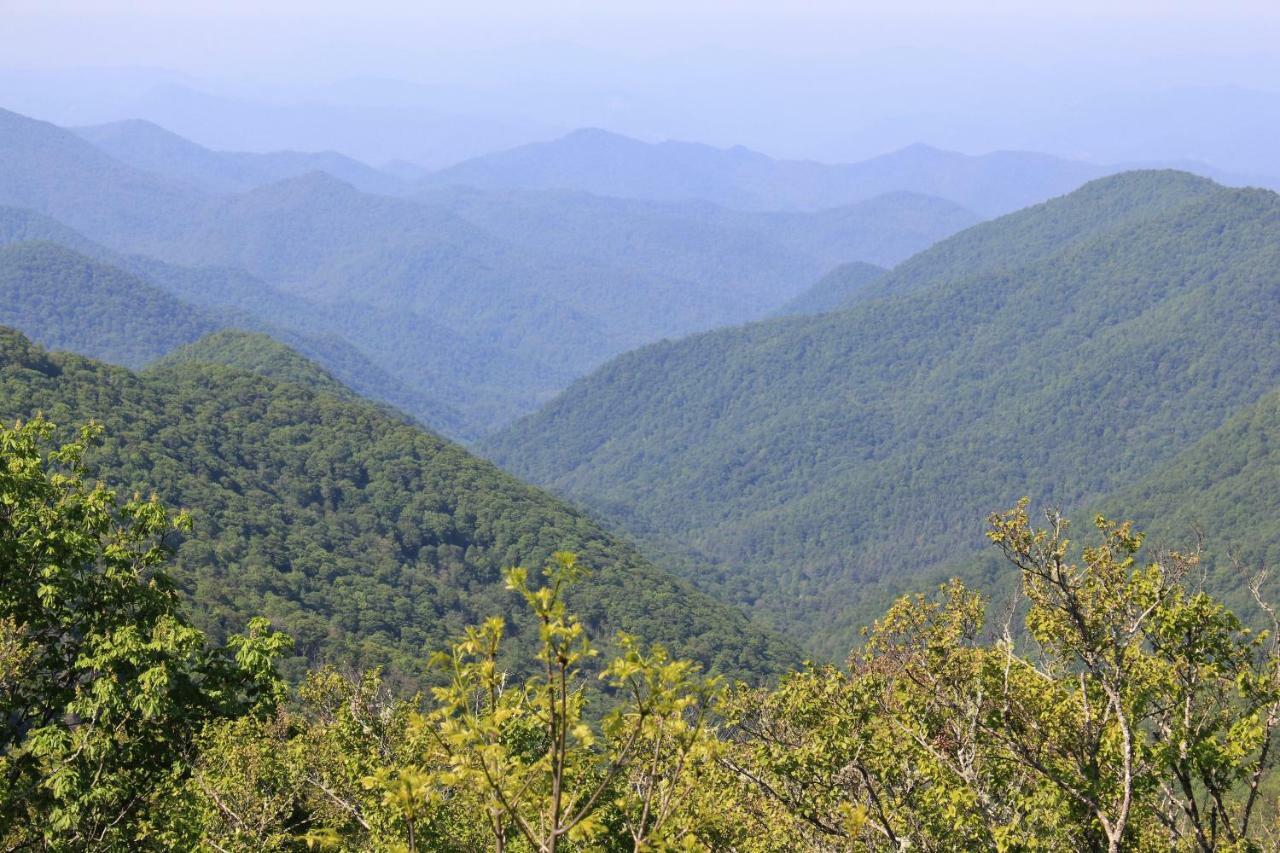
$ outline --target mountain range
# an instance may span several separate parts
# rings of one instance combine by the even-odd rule
[[[72,132],[10,113],[0,113],[0,204],[37,212],[82,235],[68,242],[92,241],[138,265],[166,262],[170,274],[149,276],[153,284],[205,307],[229,308],[301,338],[336,340],[338,349],[359,354],[388,380],[358,383],[367,392],[398,386],[396,405],[417,398],[425,405],[410,413],[461,438],[471,438],[532,410],[571,381],[612,356],[647,342],[765,316],[837,263],[858,259],[889,265],[978,220],[975,215],[950,202],[899,191],[844,207],[811,212],[751,213],[696,203],[664,204],[550,192],[423,190],[405,198],[369,193],[326,173],[313,171],[236,193],[214,190],[252,179],[246,173],[280,161],[219,154],[136,124],[88,133],[111,151],[116,136],[138,134],[160,142],[117,147],[126,164]],[[179,289],[177,267],[221,270],[201,273],[202,285]],[[431,410],[431,401],[443,401],[458,417],[442,417]],[[310,163],[301,155],[290,155],[293,170]],[[324,349],[303,347],[325,362]]]
[[[999,151],[971,156],[918,143],[860,162],[835,164],[775,159],[740,146],[726,149],[686,142],[647,143],[598,129],[584,129],[559,138],[473,158],[420,178],[419,186],[463,186],[492,189],[569,190],[611,196],[668,201],[704,201],[735,210],[815,210],[857,203],[886,193],[911,192],[947,200],[987,217],[999,216],[1075,190],[1088,181],[1107,175],[1162,164],[1122,163],[1107,165],[1025,151]],[[1233,174],[1201,163],[1180,162],[1169,164],[1232,185],[1280,186],[1280,178]]]
[[[266,184],[322,170],[366,192],[393,194],[405,191],[404,181],[337,152],[308,152],[282,151],[263,153],[213,151],[150,122],[134,119],[72,129],[76,134],[107,154],[125,164],[213,192],[241,192]]]
[[[1030,154],[970,158],[919,146],[851,167],[777,161],[749,151],[672,143],[652,145],[592,130],[440,170],[383,172],[339,155],[215,152],[142,121],[71,130],[0,112],[0,319],[39,343],[143,371],[131,374],[86,361],[66,375],[117,383],[146,399],[132,416],[160,431],[192,410],[233,411],[233,404],[184,398],[179,412],[160,399],[157,382],[209,387],[191,371],[231,371],[241,392],[262,381],[366,412],[351,419],[420,434],[481,465],[419,425],[474,445],[516,475],[551,489],[643,543],[645,566],[666,565],[709,594],[805,641],[813,654],[840,657],[889,595],[953,570],[994,582],[992,566],[973,562],[984,514],[1021,496],[1078,509],[1133,507],[1160,535],[1173,538],[1206,507],[1259,491],[1266,477],[1239,466],[1198,501],[1186,495],[1245,448],[1264,460],[1266,395],[1280,385],[1276,348],[1277,196],[1177,171],[1133,171],[1087,179],[1107,169]],[[55,397],[63,381],[13,393],[10,414],[31,413],[25,399],[78,418],[103,411]],[[1241,516],[1226,534],[1247,542],[1252,560],[1270,556],[1270,530]],[[349,657],[375,630],[350,623],[339,645]],[[404,664],[403,637],[370,656]],[[703,656],[746,673],[747,663],[702,649]],[[222,600],[223,622],[247,603]],[[111,474],[141,487],[140,469]],[[36,363],[62,363],[72,356],[36,354]],[[238,461],[254,455],[248,443],[232,448]]]
[[[962,232],[871,283],[842,311],[767,321],[641,348],[577,382],[551,404],[482,444],[483,451],[518,475],[550,487],[646,540],[678,542],[718,570],[700,570],[697,582],[810,639],[811,650],[839,657],[856,638],[859,599],[886,577],[909,581],[977,550],[985,515],[1028,494],[1039,503],[1086,509],[1152,472],[1280,384],[1280,197],[1268,191],[1230,189],[1178,172],[1133,172],[1099,180],[1064,198]]]
[[[855,203],[887,192],[908,191],[942,197],[989,217],[1066,192],[1107,171],[1104,167],[1031,153],[1003,151],[975,158],[919,144],[856,164],[830,165],[813,162],[777,160],[742,147],[725,149],[685,142],[646,143],[598,129],[584,129],[553,141],[529,144],[510,150],[478,157],[430,174],[419,183],[434,186],[459,185],[492,189],[570,189],[602,195],[672,201],[702,200],[731,208],[754,210],[812,210]]]

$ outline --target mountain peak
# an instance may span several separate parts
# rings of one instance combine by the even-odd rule
[[[923,142],[915,142],[894,151],[890,152],[887,156],[955,156],[959,153],[944,149]]]
[[[563,143],[623,146],[641,146],[648,147],[648,144],[640,140],[597,127],[587,127],[576,129],[561,137],[558,141]]]
[[[179,347],[151,365],[155,370],[193,363],[213,363],[235,368],[331,394],[344,399],[354,399],[356,395],[329,372],[294,349],[265,334],[234,329],[223,329],[208,334],[189,344]]]
[[[80,135],[112,132],[127,133],[143,133],[172,138],[190,142],[183,137],[152,121],[140,118],[129,118],[120,120],[91,125],[76,126],[67,129]]]

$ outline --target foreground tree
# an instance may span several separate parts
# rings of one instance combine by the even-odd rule
[[[1024,503],[991,521],[990,537],[1020,571],[1025,603],[1025,631],[1015,639],[1011,610],[993,640],[983,641],[984,603],[956,581],[944,587],[939,601],[920,596],[905,597],[870,631],[866,647],[852,656],[847,672],[824,666],[791,676],[775,691],[740,691],[724,705],[735,732],[729,763],[750,797],[761,797],[786,823],[777,833],[817,848],[926,849],[1257,850],[1270,830],[1259,817],[1263,783],[1274,763],[1273,739],[1280,714],[1280,662],[1274,634],[1255,635],[1203,591],[1191,585],[1196,555],[1165,554],[1142,566],[1136,559],[1142,540],[1129,526],[1096,519],[1100,542],[1073,558],[1065,520],[1053,513],[1042,530],[1031,526]]]
[[[446,804],[465,798],[495,851],[511,848],[549,853],[565,849],[617,847],[640,850],[672,844],[695,835],[698,828],[683,819],[683,798],[716,748],[705,718],[717,684],[700,676],[694,663],[670,659],[661,647],[646,650],[632,637],[618,635],[616,654],[598,670],[603,693],[591,692],[583,667],[598,654],[577,618],[568,613],[563,594],[582,572],[573,555],[560,552],[547,567],[543,585],[531,586],[525,569],[513,569],[508,576],[509,587],[524,598],[537,622],[539,633],[538,673],[518,684],[497,666],[504,626],[496,619],[472,629],[448,652],[437,655],[433,662],[447,675],[447,682],[434,690],[435,707],[410,721],[421,742],[415,764],[382,769],[370,780],[402,809],[410,849],[415,849],[414,823]],[[593,723],[585,710],[593,697],[613,706]]]
[[[84,428],[78,440],[45,452],[53,427],[40,419],[0,430],[0,721],[0,838],[5,848],[42,847],[57,849],[133,849],[151,843],[155,808],[175,779],[182,779],[195,733],[208,721],[262,712],[279,702],[282,686],[273,673],[273,659],[288,643],[257,620],[246,637],[233,638],[226,648],[213,647],[182,618],[173,586],[161,570],[168,553],[164,537],[188,525],[185,515],[171,515],[154,499],[119,502],[111,490],[84,482],[83,453],[98,433],[95,427]]]
[[[589,677],[587,668],[599,653],[565,605],[564,593],[582,571],[571,554],[558,554],[547,568],[545,583],[533,588],[523,568],[509,572],[510,588],[525,597],[539,628],[538,674],[519,682],[498,665],[505,625],[497,618],[471,629],[449,650],[432,658],[443,679],[430,701],[393,699],[373,673],[352,681],[329,669],[312,674],[300,690],[301,703],[271,719],[226,721],[210,727],[203,741],[201,758],[186,787],[187,808],[201,827],[200,842],[222,850],[287,850],[303,842],[312,848],[465,851],[648,850],[699,847],[699,833],[724,815],[694,808],[703,781],[716,773],[717,742],[707,720],[718,684],[701,676],[693,662],[670,659],[662,648],[646,649],[625,634],[617,637],[615,653]],[[592,702],[609,707],[588,711]]]
[[[1249,848],[1262,777],[1273,764],[1272,743],[1280,716],[1278,634],[1256,636],[1218,602],[1191,584],[1199,556],[1168,553],[1141,567],[1136,558],[1143,539],[1128,525],[1096,519],[1102,542],[1082,550],[1079,564],[1070,562],[1065,520],[1051,512],[1045,530],[1029,526],[1025,501],[1007,515],[993,517],[990,537],[1021,572],[1028,601],[1027,632],[1041,651],[1039,665],[1021,664],[1038,680],[1022,692],[1006,691],[1007,723],[999,730],[1012,756],[1047,779],[1088,813],[1099,836],[1093,845],[1115,851],[1135,837],[1163,838],[1205,850]],[[1252,583],[1259,605],[1271,612],[1258,593],[1261,578]],[[1048,723],[1058,723],[1057,736],[1046,738]],[[1057,713],[1045,719],[1045,702],[1051,702]]]

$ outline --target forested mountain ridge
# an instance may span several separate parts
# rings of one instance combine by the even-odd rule
[[[61,222],[32,210],[16,207],[0,206],[0,246],[24,242],[45,242],[54,243],[81,254],[101,260],[107,259],[110,253],[102,247]]]
[[[859,163],[830,165],[809,161],[777,160],[742,147],[719,149],[705,145],[674,141],[652,144],[596,129],[582,129],[550,142],[534,143],[468,160],[424,177],[422,186],[466,186],[491,189],[544,189],[577,190],[602,195],[670,201],[700,200],[743,210],[809,210],[846,205],[887,193],[906,191],[941,197],[986,216],[999,215],[1076,189],[1081,183],[1119,169],[1026,152],[999,152],[975,157],[916,145]]]
[[[951,204],[913,196],[894,196],[852,208],[812,214],[744,216],[714,209],[666,209],[624,201],[538,194],[509,199],[506,194],[456,196],[436,205],[429,196],[414,202],[362,193],[319,172],[258,189],[222,202],[181,238],[139,248],[180,264],[235,266],[316,302],[348,301],[417,312],[461,337],[485,339],[501,350],[542,365],[555,384],[612,354],[662,336],[673,336],[761,316],[797,289],[797,282],[861,254],[891,264],[976,221],[973,215]],[[549,342],[543,332],[553,323],[564,333]]]
[[[392,194],[406,191],[406,184],[397,178],[339,153],[287,151],[262,153],[215,151],[184,138],[148,121],[134,119],[72,129],[74,133],[116,159],[136,168],[181,181],[211,192],[233,193],[315,171],[324,171],[365,191]]]
[[[222,325],[217,317],[186,304],[132,274],[49,242],[20,242],[7,245],[0,238],[0,324],[16,327],[46,347],[74,351],[121,365],[137,368],[181,345],[189,343]]]
[[[838,266],[826,274],[811,287],[776,311],[774,316],[808,315],[821,314],[853,304],[867,287],[887,274],[889,270],[863,262],[853,262]]]
[[[452,392],[458,381],[432,377],[437,397],[418,391],[378,366],[344,337],[370,332],[340,307],[326,310],[279,292],[248,274],[229,268],[188,268],[140,256],[122,256],[39,214],[17,208],[0,208],[0,247],[50,240],[38,253],[30,246],[0,255],[0,276],[5,277],[7,301],[0,309],[0,322],[7,322],[50,348],[63,349],[137,368],[216,329],[243,328],[265,333],[323,363],[340,381],[362,395],[395,406],[432,428],[453,436],[474,438],[471,420],[441,398],[468,400],[466,394]],[[216,355],[205,347],[203,355]]]
[[[1150,217],[1124,217],[1117,226],[1022,267],[975,274],[944,270],[937,283],[819,317],[775,320],[649,347],[617,359],[485,445],[485,450],[515,473],[572,497],[643,536],[676,538],[720,566],[702,582],[809,634],[814,649],[840,656],[857,626],[840,615],[870,580],[925,572],[955,558],[957,542],[977,546],[975,518],[1024,494],[1069,508],[1089,505],[1179,452],[1279,384],[1280,197],[1268,191],[1206,188]],[[1176,196],[1189,180],[1174,173],[1149,173],[1136,180],[1168,183]]]
[[[290,383],[347,400],[361,399],[354,391],[341,383],[331,373],[294,350],[265,334],[232,329],[224,329],[204,336],[197,340],[174,349],[147,365],[148,370],[181,369],[182,365],[206,363],[234,368],[282,382]]]
[[[985,273],[1014,270],[1046,259],[1071,246],[1122,226],[1162,215],[1172,209],[1215,193],[1222,188],[1208,179],[1182,172],[1165,170],[1128,172],[1091,181],[1074,192],[969,228],[904,261],[873,286],[860,290],[849,304],[863,298],[898,293]]]
[[[588,193],[546,190],[478,191],[464,187],[429,190],[415,197],[425,204],[445,209],[485,231],[529,250],[586,257],[622,278],[627,270],[645,271],[668,281],[678,294],[664,297],[665,304],[681,304],[689,319],[682,327],[701,331],[706,323],[740,322],[760,316],[776,305],[782,295],[797,292],[799,283],[850,259],[890,266],[979,221],[973,212],[938,198],[909,193],[890,193],[850,205],[811,212],[743,212],[699,202],[665,202],[595,196]]]
[[[0,109],[0,205],[34,209],[99,241],[128,241],[140,232],[173,236],[208,202],[208,196],[193,187],[184,186],[121,163],[75,135],[56,126]]]
[[[242,628],[246,617],[262,613],[296,637],[298,652],[288,671],[325,659],[349,666],[386,664],[400,680],[420,683],[425,655],[468,623],[495,613],[511,614],[513,602],[502,586],[501,571],[520,562],[539,566],[553,551],[573,548],[593,571],[576,602],[595,630],[625,629],[665,643],[735,676],[755,677],[795,662],[790,645],[752,626],[743,615],[664,573],[581,514],[448,442],[362,401],[345,400],[299,384],[210,363],[189,363],[139,374],[69,354],[46,353],[8,329],[0,339],[0,417],[7,421],[41,412],[66,428],[95,418],[106,427],[105,445],[93,451],[93,473],[124,492],[156,493],[193,513],[196,527],[177,547],[175,575],[192,603],[197,622],[217,636]],[[512,627],[515,648],[528,648],[530,625],[518,619]]]

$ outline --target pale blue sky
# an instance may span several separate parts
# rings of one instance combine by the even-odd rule
[[[968,4],[935,0],[888,2],[701,2],[697,0],[498,2],[167,0],[0,0],[0,99],[0,103],[60,121],[97,121],[145,110],[197,129],[205,126],[157,101],[156,87],[176,83],[218,97],[276,103],[345,101],[501,123],[517,138],[592,124],[650,139],[683,138],[723,145],[742,143],[782,156],[848,160],[919,140],[971,152],[1020,146],[1109,160],[1154,154],[1193,157],[1218,150],[1197,138],[1203,127],[1158,129],[1116,127],[1113,140],[1098,134],[1116,119],[1163,103],[1169,117],[1192,111],[1207,123],[1225,99],[1216,91],[1229,86],[1236,116],[1271,107],[1266,97],[1280,91],[1280,2],[1009,0]],[[205,141],[250,146],[277,144],[273,138],[250,134]],[[372,159],[396,152],[374,145],[352,152]],[[132,76],[99,68],[147,68]]]
[[[1065,38],[1084,39],[1083,49],[1110,46],[1139,55],[1273,52],[1280,26],[1280,2],[1181,0],[1002,0],[969,4],[937,0],[903,0],[899,2],[707,2],[703,0],[608,2],[581,0],[451,2],[285,0],[0,0],[3,64],[35,67],[112,64],[127,56],[126,64],[177,67],[203,74],[229,72],[246,63],[263,72],[348,73],[367,66],[407,76],[433,64],[424,51],[454,53],[548,41],[567,42],[637,58],[693,48],[731,48],[761,50],[785,56],[824,55],[888,42],[925,46],[972,44],[1001,58],[1032,57],[1039,51],[1063,52]]]

